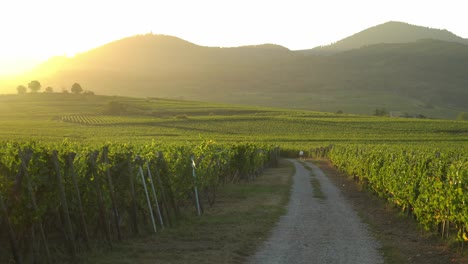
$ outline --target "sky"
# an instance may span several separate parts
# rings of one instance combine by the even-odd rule
[[[390,21],[400,21],[433,28],[446,29],[464,38],[468,38],[468,17],[466,13],[468,3],[462,0],[326,0],[153,0],[110,0],[0,0],[0,78],[24,72],[53,56],[73,56],[115,40],[134,35],[151,33],[175,36],[199,45],[228,47],[269,43],[281,45],[293,50],[311,48],[332,43],[370,27]]]

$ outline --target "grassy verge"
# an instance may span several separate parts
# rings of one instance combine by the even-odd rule
[[[94,263],[227,263],[243,263],[268,236],[270,231],[281,215],[285,214],[285,206],[288,200],[294,169],[287,161],[281,161],[279,168],[269,169],[265,171],[263,175],[257,178],[255,182],[225,185],[220,189],[216,204],[210,208],[205,208],[205,214],[201,217],[190,216],[179,221],[175,227],[165,229],[154,236],[146,236],[115,244],[113,250],[101,251],[97,250],[85,257],[85,262]]]

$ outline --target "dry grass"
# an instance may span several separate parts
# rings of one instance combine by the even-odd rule
[[[229,263],[243,263],[268,236],[270,231],[281,215],[285,213],[285,206],[288,200],[294,169],[288,162],[282,161],[279,168],[265,170],[263,175],[257,178],[254,182],[228,185],[224,186],[220,189],[216,204],[212,208],[205,208],[205,214],[201,217],[190,216],[183,219],[177,223],[175,227],[168,228],[154,236],[147,236],[116,244],[113,250],[97,250],[85,257],[85,262],[96,263]]]

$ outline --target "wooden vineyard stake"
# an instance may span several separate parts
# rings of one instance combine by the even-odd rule
[[[23,175],[27,182],[27,188],[29,193],[30,193],[33,209],[37,214],[38,210],[38,207],[36,201],[35,194],[34,194],[30,179],[29,180],[27,169],[29,163],[32,157],[33,153],[34,152],[30,149],[25,149],[24,153],[23,153],[20,148],[19,153],[19,155],[21,160],[21,164]],[[42,221],[39,217],[38,222],[38,223],[41,239],[45,249],[46,257],[46,262],[50,264],[51,256],[50,258],[50,253],[43,226]]]
[[[163,186],[163,190],[167,195],[168,204],[172,207],[174,214],[175,218],[176,218],[180,217],[180,213],[179,208],[175,200],[174,194],[171,189],[169,184],[167,182],[168,173],[167,170],[167,165],[166,161],[162,152],[158,152],[158,157],[160,165],[160,168],[162,172],[166,173],[165,175],[163,174],[158,173],[158,169],[156,172],[158,177],[161,181],[161,186]],[[169,210],[167,215],[169,216]],[[164,182],[163,180],[162,176],[163,178],[164,176]],[[170,222],[170,218],[168,218],[169,220]]]
[[[10,222],[8,211],[6,206],[2,195],[0,191],[0,208],[2,212],[4,215],[5,222],[8,230],[8,235],[13,255],[14,259],[17,264],[19,264],[23,263],[21,256],[19,253],[18,243],[17,243],[15,234]]]
[[[52,160],[54,164],[60,195],[62,206],[63,214],[65,218],[66,230],[67,235],[69,242],[69,246],[73,260],[74,259],[76,258],[76,247],[72,227],[69,211],[68,203],[66,197],[65,189],[62,182],[62,178],[59,161],[58,160],[58,155],[57,150],[54,150],[52,154]]]
[[[111,174],[110,173],[108,158],[108,148],[107,146],[103,148],[102,157],[102,161],[106,166],[106,171],[105,171],[107,178],[109,187],[109,191],[113,210],[114,216],[114,221],[117,231],[117,236],[119,241],[123,240],[122,239],[119,221],[119,213],[116,204],[114,191]]]
[[[165,213],[164,214],[166,217],[166,221],[170,227],[172,224],[170,214],[168,206],[168,198],[167,194],[165,190],[165,187],[162,181],[161,176],[158,169],[155,170],[156,179],[160,187],[161,191],[161,201]],[[156,155],[158,158],[158,160],[161,160],[162,156],[162,153],[160,152]]]
[[[82,201],[80,192],[76,177],[76,172],[75,174],[73,162],[75,157],[76,157],[76,153],[73,153],[73,152],[68,154],[68,165],[69,173],[72,179],[74,185],[77,198],[78,202],[78,206],[79,210],[81,223],[82,227],[82,230],[84,234],[84,238],[86,246],[88,249],[90,248],[89,243],[89,235],[88,233],[86,221],[82,204]]]
[[[98,195],[98,199],[99,213],[102,225],[105,232],[106,239],[108,243],[110,248],[112,249],[112,244],[110,234],[110,227],[107,221],[106,212],[104,205],[104,201],[101,186],[99,182],[97,170],[97,166],[96,161],[99,153],[98,151],[94,151],[89,157],[89,161],[91,164],[91,173],[94,178],[94,182],[95,182]]]
[[[210,185],[205,188],[207,190],[205,190],[208,201],[210,207],[214,205],[216,197],[217,185],[217,183],[215,183]],[[210,175],[214,172],[212,172],[212,168],[216,166],[213,165],[215,159],[211,159],[206,170],[207,174]],[[211,194],[210,192],[211,190]]]
[[[128,174],[130,183],[131,199],[132,199],[131,204],[131,209],[130,211],[132,223],[132,230],[134,234],[138,234],[137,214],[137,208],[136,195],[134,183],[132,166],[130,161],[130,157],[129,156],[127,160],[128,170]]]

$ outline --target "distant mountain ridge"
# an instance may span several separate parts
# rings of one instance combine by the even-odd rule
[[[309,55],[327,55],[371,45],[380,44],[407,43],[425,39],[431,39],[468,44],[468,39],[464,39],[446,30],[435,29],[431,28],[413,25],[401,22],[390,21],[367,29],[329,45],[316,47],[312,49],[299,51],[298,52]]]
[[[109,43],[84,53],[80,54],[73,58],[56,58],[47,62],[40,66],[38,70],[45,69],[53,69],[59,72],[95,69],[99,71],[105,70],[114,71],[124,70],[135,73],[142,73],[154,71],[170,71],[193,70],[214,67],[218,67],[224,64],[230,64],[240,61],[246,57],[260,61],[273,59],[279,56],[296,56],[287,49],[279,45],[269,44],[245,46],[233,48],[205,47],[197,45],[173,36],[148,34],[129,37]]]
[[[360,48],[331,53],[327,56],[309,55],[272,44],[246,46],[233,48],[207,47],[194,44],[176,37],[150,34],[130,37],[115,41],[71,58],[54,58],[42,65],[30,77],[55,87],[67,87],[68,83],[79,82],[83,87],[99,94],[173,98],[193,100],[306,109],[334,112],[340,110],[349,113],[372,113],[377,108],[385,108],[389,110],[436,117],[453,118],[461,111],[468,111],[468,77],[465,72],[468,67],[468,45],[463,44],[462,39],[446,31],[434,31],[436,36],[445,36],[445,40],[425,39],[410,41],[407,34],[402,37],[410,42],[400,43],[366,44]],[[354,35],[351,39],[356,39],[363,34],[374,36],[379,35],[375,31],[382,27],[378,26]],[[407,27],[420,30],[419,27],[390,22],[382,28]],[[346,39],[336,43],[342,45],[352,42]]]

